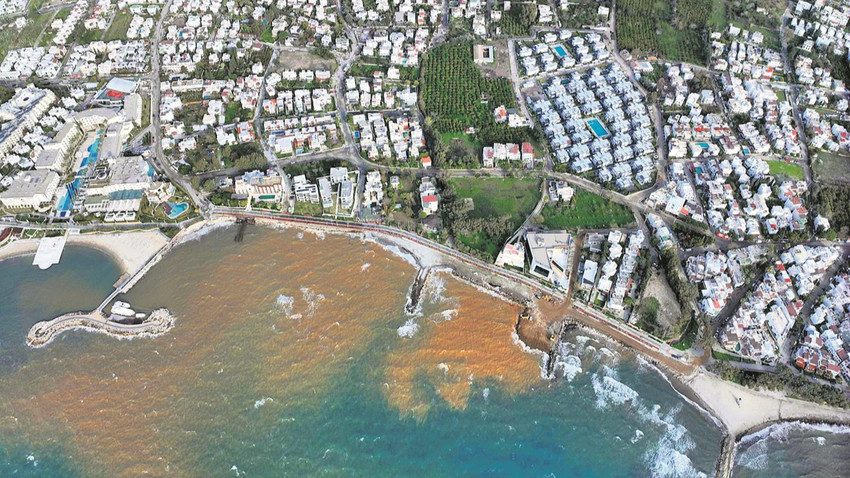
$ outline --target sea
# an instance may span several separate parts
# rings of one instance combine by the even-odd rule
[[[693,477],[713,475],[723,433],[709,416],[679,395],[657,369],[595,333],[577,328],[560,347],[554,381],[542,376],[542,355],[524,347],[512,330],[520,309],[440,271],[431,274],[415,312],[404,311],[417,269],[402,256],[362,237],[253,227],[236,243],[234,227],[213,228],[174,249],[123,298],[141,312],[167,306],[177,318],[175,328],[162,337],[125,340],[79,331],[65,332],[44,349],[29,349],[24,338],[31,324],[69,311],[93,309],[108,294],[121,272],[108,256],[94,249],[68,245],[59,264],[43,272],[31,265],[32,256],[0,261],[0,476],[99,477],[171,476],[207,477],[348,476]],[[839,430],[783,431],[782,441],[771,431],[741,446],[735,476],[829,476],[829,468],[799,470],[799,457],[813,449],[813,461],[824,463],[839,450],[847,464],[848,435]]]

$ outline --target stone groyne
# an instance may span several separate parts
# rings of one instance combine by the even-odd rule
[[[119,338],[156,337],[164,334],[174,327],[175,319],[167,309],[161,308],[152,312],[142,322],[135,324],[127,324],[111,321],[101,313],[97,311],[87,313],[83,312],[68,313],[48,321],[42,321],[35,324],[28,332],[26,341],[29,346],[35,348],[43,347],[51,343],[55,337],[67,330],[77,329],[102,333]]]

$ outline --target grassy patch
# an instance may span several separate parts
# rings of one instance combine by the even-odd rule
[[[736,362],[740,362],[753,364],[757,363],[753,360],[744,358],[731,354],[719,351],[712,349],[711,354],[714,359],[721,360]]]
[[[319,203],[302,202],[300,201],[295,203],[293,214],[299,215],[312,216],[318,217],[322,215],[323,211],[322,205]]]
[[[126,34],[133,17],[133,14],[125,10],[117,13],[109,27],[106,31],[103,38],[105,42],[116,40],[126,39]]]
[[[241,106],[241,103],[236,102],[232,102],[227,104],[225,111],[225,124],[230,124],[234,122],[237,117],[242,121],[247,121],[251,120],[253,115],[251,111],[247,109],[243,109]]]
[[[609,227],[624,227],[634,224],[634,216],[630,209],[587,191],[578,188],[573,199],[573,205],[557,204],[548,204],[542,209],[543,224],[550,229],[591,229]]]
[[[784,175],[796,179],[803,179],[804,174],[803,169],[800,165],[792,162],[787,162],[779,160],[775,160],[771,161],[767,161],[771,175]]]
[[[713,0],[712,3],[711,14],[708,21],[709,28],[713,31],[721,31],[725,30],[727,24],[726,11],[726,0]]]
[[[850,156],[822,151],[820,151],[812,163],[814,171],[818,179],[827,180],[831,179],[850,180]]]
[[[684,351],[691,348],[696,339],[699,328],[697,321],[695,319],[691,319],[688,324],[687,328],[680,338],[676,342],[671,344],[673,348]]]
[[[479,218],[510,216],[515,227],[519,227],[528,215],[534,208],[540,196],[540,180],[529,178],[454,178],[449,181],[459,198],[466,199],[472,199],[473,209],[468,213],[470,217]]]

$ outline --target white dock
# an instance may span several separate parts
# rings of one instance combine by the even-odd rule
[[[59,263],[67,240],[67,235],[55,237],[45,237],[41,239],[33,261],[33,265],[38,266],[42,271],[52,266]]]

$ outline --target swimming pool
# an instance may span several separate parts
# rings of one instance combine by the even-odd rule
[[[586,122],[591,129],[594,135],[598,138],[607,138],[611,134],[598,118],[593,118],[586,121]]]
[[[696,142],[696,144],[705,150],[708,150],[709,148],[709,144],[706,142]]]
[[[566,49],[561,44],[554,46],[553,49],[555,53],[559,58],[563,57],[567,54]]]
[[[175,219],[184,213],[188,208],[188,203],[183,202],[176,204],[172,202],[167,203],[170,207],[170,211],[167,216],[171,219]]]

